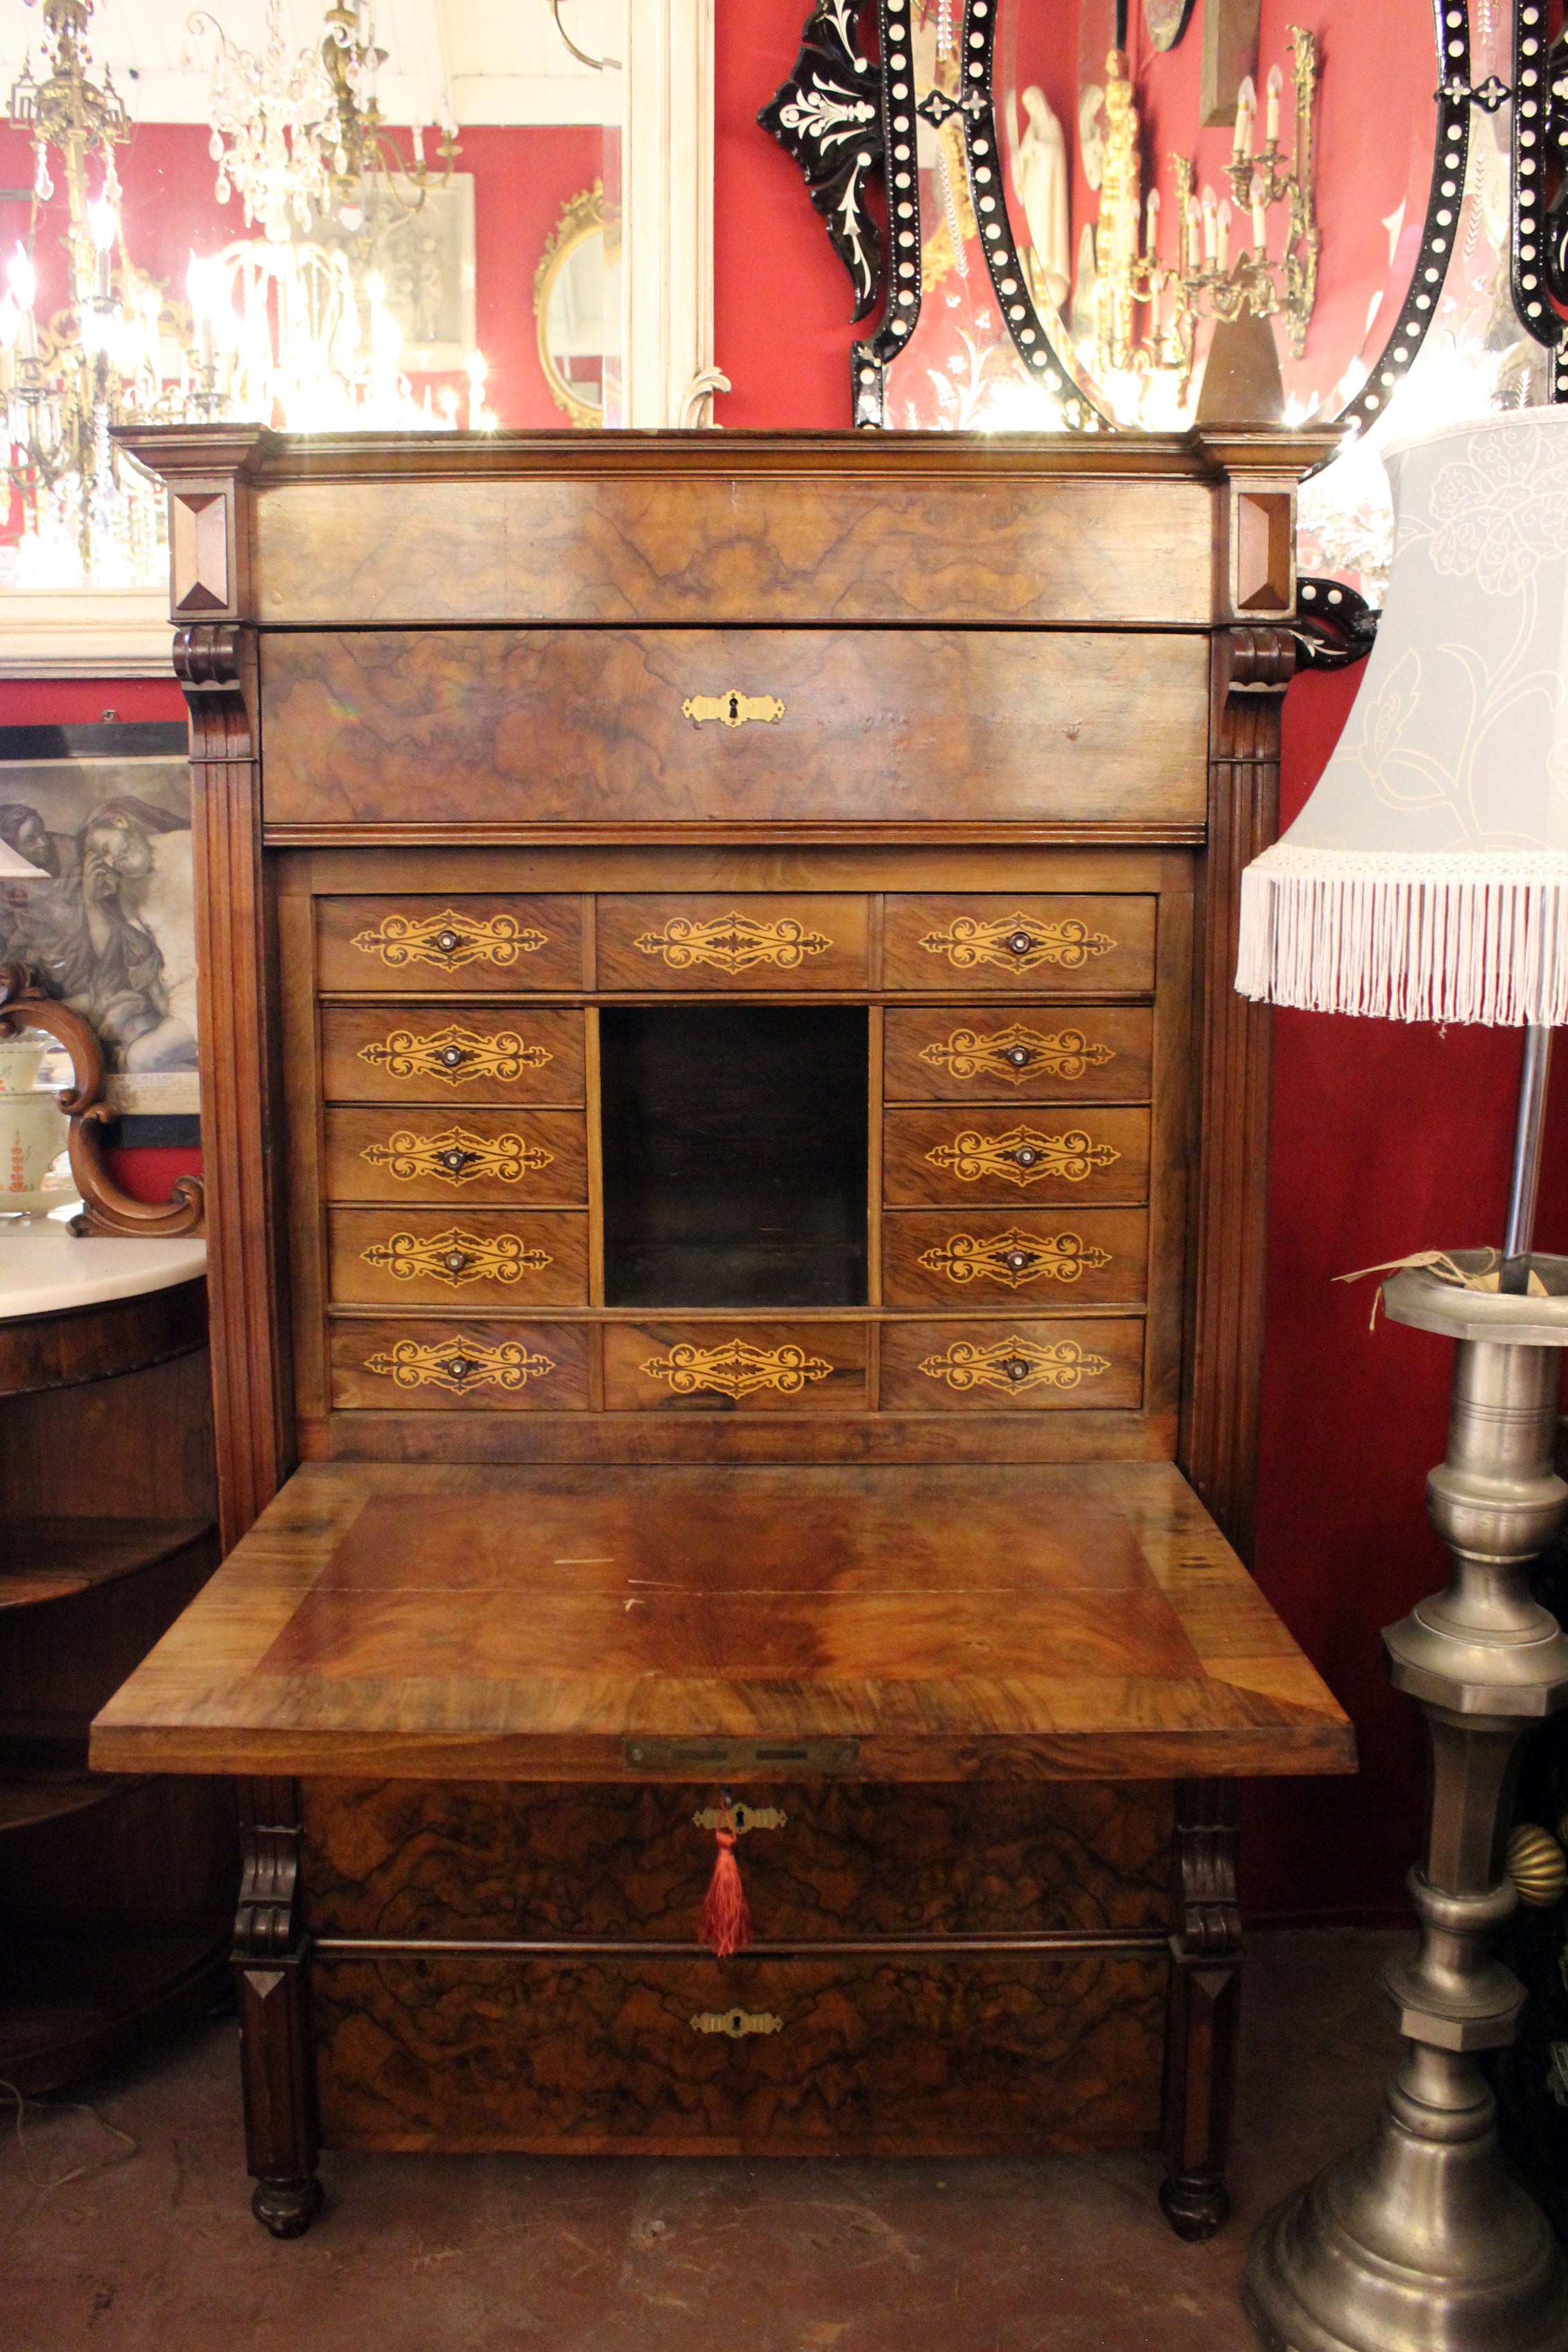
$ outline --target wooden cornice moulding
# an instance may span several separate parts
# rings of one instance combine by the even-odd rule
[[[151,470],[173,482],[223,474],[268,488],[287,483],[380,479],[630,476],[722,478],[733,474],[968,480],[1059,476],[1124,480],[1130,475],[1212,482],[1231,472],[1264,471],[1297,479],[1331,457],[1343,436],[1338,427],[1195,428],[1186,432],[1074,436],[1019,434],[710,432],[528,431],[287,435],[252,425],[116,427],[116,439]]]

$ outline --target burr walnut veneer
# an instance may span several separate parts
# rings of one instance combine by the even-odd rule
[[[127,436],[170,481],[176,660],[193,714],[215,1386],[226,1565],[96,1724],[99,1764],[238,1776],[250,1829],[236,1951],[256,2210],[280,2235],[308,2224],[319,2145],[802,2153],[1166,2145],[1166,2211],[1188,2235],[1218,2225],[1236,1981],[1235,1776],[1350,1769],[1349,1727],[1246,1575],[1260,1334],[1268,1030],[1228,990],[1239,872],[1272,830],[1295,481],[1328,443],[1265,431],[1123,442],[602,435],[298,441],[217,427]],[[737,1831],[758,1941],[719,1962],[696,1939],[716,1825]]]

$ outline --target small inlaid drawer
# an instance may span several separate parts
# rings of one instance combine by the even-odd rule
[[[571,1322],[532,1324],[500,1320],[341,1319],[331,1325],[331,1395],[336,1409],[382,1410],[574,1411],[588,1406],[588,1327]]]
[[[887,989],[953,990],[978,993],[1024,989],[1032,994],[1143,992],[1153,989],[1156,900],[1145,896],[894,895],[886,900],[883,963]]]
[[[582,986],[581,900],[574,896],[486,896],[328,897],[317,900],[318,986],[323,992],[350,991],[416,994],[487,992],[580,992]]]
[[[951,1320],[883,1324],[881,1338],[881,1405],[883,1412],[917,1412],[1135,1408],[1142,1401],[1145,1325],[1141,1317],[1113,1318]]]
[[[883,1223],[883,1304],[898,1308],[963,1308],[1004,1314],[1017,1311],[1015,1301],[1035,1310],[1067,1304],[1143,1304],[1147,1293],[1148,1216],[1143,1210],[1098,1210],[1083,1213],[1042,1206],[1008,1211],[892,1211]]]
[[[1092,1006],[1063,1015],[1062,1010],[1033,1005],[959,1012],[950,1007],[889,1008],[884,1024],[884,1096],[888,1101],[1147,1101],[1152,1087],[1153,1010]]]
[[[328,1006],[321,1013],[322,1088],[326,1101],[438,1104],[525,1104],[580,1107],[584,1102],[584,1017],[580,1010],[525,1010],[507,1014],[479,1003],[448,1007]]]
[[[887,1110],[883,1125],[883,1194],[888,1206],[1084,1204],[1139,1204],[1147,1200],[1151,1114],[1144,1108],[1025,1110],[1017,1105],[994,1105],[964,1110],[952,1107]]]
[[[862,895],[739,895],[601,897],[597,905],[597,984],[602,992],[795,992],[864,988],[868,971],[868,903]]]
[[[329,1212],[330,1296],[342,1305],[444,1307],[462,1309],[528,1311],[539,1307],[588,1304],[588,1220],[582,1212],[503,1213],[463,1208],[435,1209],[333,1209]]]
[[[586,1122],[582,1112],[448,1108],[433,1106],[425,1109],[347,1108],[325,1113],[327,1197],[342,1202],[581,1206],[587,1202]]]
[[[604,1400],[606,1411],[713,1412],[854,1412],[866,1406],[866,1327],[858,1321],[826,1321],[805,1324],[660,1322],[607,1325],[604,1340]]]

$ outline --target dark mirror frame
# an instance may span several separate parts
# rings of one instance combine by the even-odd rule
[[[886,300],[878,331],[852,348],[852,419],[858,428],[885,425],[887,368],[908,341],[919,315],[921,233],[908,0],[877,0],[880,63],[858,48],[854,0],[822,0],[808,20],[796,68],[758,119],[795,159],[854,287],[857,321]],[[1433,0],[1437,117],[1432,174],[1421,246],[1399,315],[1358,393],[1331,421],[1364,429],[1379,415],[1420,351],[1444,286],[1465,182],[1471,109],[1512,103],[1511,280],[1514,307],[1526,333],[1556,353],[1551,374],[1553,400],[1568,400],[1564,322],[1548,296],[1568,302],[1568,29],[1548,45],[1544,0],[1514,0],[1514,83],[1472,83],[1469,0]],[[969,87],[960,100],[929,92],[917,110],[936,125],[961,111],[970,181],[994,292],[1025,370],[1056,393],[1067,431],[1123,431],[1064,367],[1046,333],[1013,244],[1000,169],[993,85],[993,53],[998,0],[965,0],[962,47]],[[886,252],[870,193],[880,180],[887,201]]]

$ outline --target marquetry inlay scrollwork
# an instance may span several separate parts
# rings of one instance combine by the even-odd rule
[[[373,1167],[383,1169],[401,1182],[429,1179],[459,1186],[481,1177],[513,1184],[548,1166],[555,1155],[511,1133],[486,1138],[455,1125],[433,1135],[422,1135],[407,1129],[396,1131],[385,1141],[364,1146],[361,1156]]]
[[[514,1234],[502,1233],[492,1237],[478,1236],[455,1226],[429,1238],[404,1232],[395,1233],[361,1253],[364,1263],[399,1281],[430,1280],[452,1289],[471,1282],[486,1280],[513,1285],[524,1275],[542,1271],[554,1263],[550,1252],[527,1246]]]
[[[1091,1069],[1103,1066],[1115,1057],[1113,1049],[1074,1027],[1046,1034],[1016,1022],[988,1034],[965,1027],[955,1028],[946,1040],[933,1040],[921,1049],[921,1059],[957,1078],[998,1078],[1015,1086],[1037,1072],[1071,1082],[1081,1078]]]
[[[957,1135],[951,1143],[934,1146],[925,1155],[929,1162],[968,1182],[992,1177],[1023,1188],[1047,1176],[1074,1183],[1085,1181],[1093,1172],[1109,1167],[1122,1156],[1114,1148],[1079,1129],[1048,1136],[1028,1125],[1019,1125],[997,1137],[968,1130]]]
[[[684,1342],[672,1347],[668,1354],[649,1359],[641,1367],[644,1376],[667,1382],[673,1392],[683,1396],[709,1391],[735,1400],[767,1390],[789,1396],[832,1373],[833,1365],[791,1343],[767,1349],[736,1339],[712,1349]]]
[[[920,943],[927,952],[945,957],[956,970],[970,971],[983,965],[998,965],[1025,972],[1045,965],[1077,971],[1117,945],[1110,936],[1092,930],[1079,918],[1049,922],[1019,912],[1006,919],[983,920],[973,917],[956,917],[945,928],[924,936]]]
[[[679,917],[669,919],[661,930],[642,933],[634,943],[644,955],[657,956],[674,971],[706,966],[734,975],[765,965],[783,971],[799,969],[810,957],[823,953],[832,943],[829,938],[789,917],[768,921],[733,912],[707,922]]]
[[[428,1344],[407,1339],[366,1360],[364,1369],[408,1391],[432,1386],[455,1394],[490,1386],[511,1391],[520,1390],[531,1380],[540,1379],[555,1370],[554,1360],[515,1341],[487,1344],[458,1337]]]
[[[499,1030],[486,1036],[455,1023],[423,1035],[405,1027],[392,1031],[385,1039],[361,1046],[358,1056],[395,1081],[434,1076],[454,1087],[482,1077],[512,1082],[526,1071],[541,1068],[553,1058],[548,1048],[526,1042],[515,1030]]]
[[[1110,1254],[1071,1231],[1039,1236],[1015,1228],[988,1239],[962,1233],[952,1234],[945,1242],[923,1252],[918,1263],[932,1271],[942,1273],[961,1287],[983,1277],[1015,1290],[1041,1278],[1072,1284],[1085,1272],[1101,1271],[1112,1262]]]
[[[387,914],[375,928],[355,934],[351,944],[361,952],[375,956],[393,970],[425,961],[449,972],[480,961],[500,970],[514,967],[524,955],[535,953],[548,943],[548,935],[504,913],[486,918],[450,909],[419,919],[395,913]]]
[[[1070,1339],[1043,1344],[1013,1336],[988,1345],[955,1339],[943,1353],[928,1356],[919,1364],[922,1373],[959,1393],[986,1389],[1021,1394],[1040,1387],[1070,1391],[1109,1371],[1110,1362]]]

